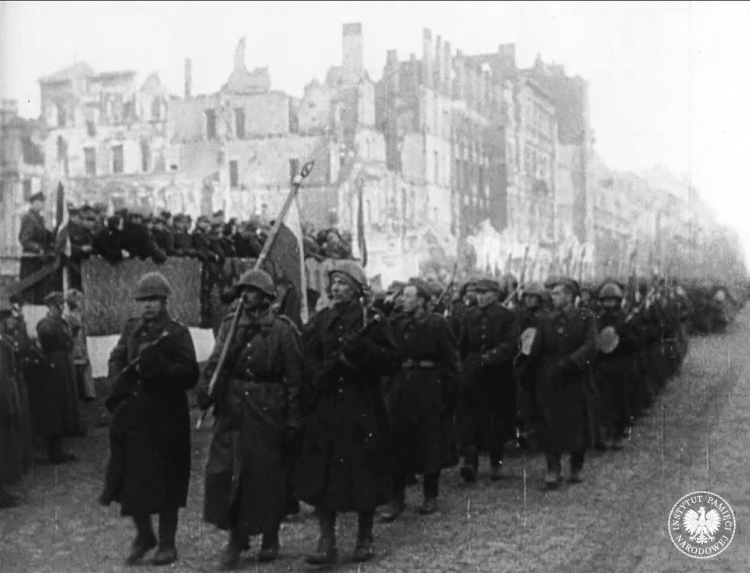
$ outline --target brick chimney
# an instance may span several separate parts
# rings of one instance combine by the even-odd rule
[[[456,57],[454,64],[456,71],[456,88],[455,99],[465,101],[466,99],[466,82],[465,63],[463,59],[463,54],[461,50],[457,50]]]
[[[186,100],[192,97],[192,62],[190,58],[186,58],[184,64],[184,96]]]
[[[443,88],[445,94],[451,97],[453,92],[452,77],[451,52],[451,46],[450,42],[445,42],[444,46],[443,61],[444,61],[443,66],[445,76]]]
[[[344,83],[347,85],[352,85],[357,83],[362,78],[364,69],[363,60],[363,44],[362,27],[361,23],[349,23],[343,25],[343,42],[342,46],[343,50],[342,56],[343,76]]]
[[[434,60],[435,64],[434,81],[434,89],[437,91],[441,91],[444,79],[442,40],[440,35],[437,34],[435,46],[435,55]]]

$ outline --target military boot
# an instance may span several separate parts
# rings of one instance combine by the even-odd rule
[[[157,546],[157,540],[152,527],[151,518],[149,514],[134,516],[134,521],[138,532],[136,537],[131,546],[131,550],[125,562],[126,566],[131,566],[135,565],[152,549]]]
[[[402,514],[406,507],[405,500],[405,492],[402,491],[395,495],[393,500],[388,505],[384,511],[380,514],[380,521],[384,523],[389,523],[394,521]]]
[[[168,565],[177,561],[177,553],[175,541],[178,521],[178,509],[173,509],[160,513],[159,519],[159,547],[153,559],[153,564],[160,566]]]
[[[321,531],[319,543],[315,554],[308,556],[305,560],[307,564],[314,566],[327,566],[335,564],[338,559],[338,553],[336,545],[336,537],[335,530],[336,516],[335,512],[330,512],[320,509],[317,512]]]
[[[263,533],[261,547],[258,557],[258,561],[263,563],[267,562],[271,562],[277,559],[279,551],[279,541],[278,530],[270,533]]]
[[[463,479],[468,483],[472,483],[476,481],[476,479],[478,468],[478,453],[476,447],[468,447],[464,459],[460,472]]]
[[[358,532],[356,544],[352,557],[352,560],[357,563],[368,561],[374,556],[373,547],[373,531],[374,511],[368,511],[366,512],[359,512],[358,517]]]
[[[248,550],[250,547],[247,537],[244,537],[235,531],[230,531],[229,539],[220,558],[219,569],[226,571],[237,569],[239,565],[242,551]]]
[[[559,455],[547,455],[547,472],[545,476],[544,484],[547,489],[557,489],[562,481],[560,457]]]

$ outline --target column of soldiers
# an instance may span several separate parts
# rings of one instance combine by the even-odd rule
[[[170,564],[178,558],[175,543],[179,509],[186,505],[190,473],[191,433],[187,391],[196,386],[199,408],[213,411],[215,423],[205,471],[204,520],[227,532],[227,542],[218,560],[221,570],[238,569],[254,535],[261,536],[259,561],[274,561],[280,552],[279,529],[293,498],[314,506],[320,532],[318,546],[305,560],[311,568],[329,567],[338,561],[337,527],[339,513],[357,512],[357,537],[351,558],[360,563],[374,556],[374,523],[396,521],[407,507],[407,485],[415,474],[423,476],[419,515],[439,512],[440,481],[444,471],[458,466],[459,475],[469,485],[480,479],[480,457],[487,453],[490,480],[502,480],[506,445],[515,437],[519,446],[545,455],[544,489],[557,490],[566,479],[569,484],[583,483],[586,452],[592,448],[621,450],[634,420],[642,415],[679,366],[686,351],[684,300],[672,284],[635,284],[630,287],[608,280],[587,299],[577,281],[564,278],[519,286],[512,278],[469,280],[450,303],[444,303],[446,291],[418,278],[394,285],[383,298],[369,298],[365,272],[355,261],[340,261],[330,273],[330,306],[317,312],[301,331],[289,319],[275,313],[276,284],[261,270],[246,271],[235,287],[241,310],[226,316],[205,369],[200,373],[188,329],[172,319],[167,306],[172,287],[159,272],[142,277],[134,294],[142,314],[128,322],[110,358],[110,458],[101,504],[120,503],[122,515],[132,517],[137,532],[126,563],[137,564],[155,547],[154,564]],[[152,514],[159,514],[158,536],[151,525]],[[563,455],[569,454],[568,471],[563,471]]]

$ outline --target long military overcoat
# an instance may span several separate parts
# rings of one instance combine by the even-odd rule
[[[164,313],[152,323],[139,318],[129,319],[109,359],[109,380],[115,386],[113,393],[123,393],[127,396],[114,415],[110,428],[111,459],[107,479],[113,490],[113,499],[121,504],[121,514],[154,513],[186,506],[191,464],[191,435],[189,406],[186,391],[197,385],[199,374],[193,342],[188,329]],[[165,332],[167,336],[163,342],[149,351],[147,358],[133,375],[120,376],[125,367],[138,357],[142,346],[158,339]]]
[[[457,464],[458,457],[453,412],[458,396],[458,377],[460,368],[456,343],[446,319],[434,313],[425,313],[420,316],[401,314],[393,318],[392,325],[400,359],[405,366],[391,379],[386,396],[395,462],[399,472],[405,474],[429,474]],[[425,366],[420,366],[414,362],[423,362]]]
[[[346,354],[347,365],[336,360],[347,334],[355,333],[364,326],[363,305],[355,301],[349,304],[323,309],[316,315],[303,334],[303,345],[306,364],[312,371],[313,405],[306,419],[306,428],[294,479],[296,494],[299,499],[327,511],[369,511],[390,500],[392,467],[387,416],[380,377],[396,374],[399,364],[394,339],[387,319],[375,310],[380,320],[368,331],[356,353]]]
[[[463,362],[463,371],[461,379],[461,403],[458,415],[459,435],[462,446],[472,445],[473,436],[480,430],[485,446],[492,450],[500,446],[501,442],[511,437],[516,418],[516,392],[512,363],[516,348],[515,314],[496,302],[482,308],[475,306],[464,315],[458,342],[460,356]]]
[[[218,399],[215,411],[218,418],[214,429],[206,470],[204,508],[204,520],[222,529],[232,528],[244,536],[275,531],[284,516],[287,498],[287,480],[292,456],[284,437],[301,430],[300,391],[302,372],[301,345],[296,327],[287,319],[265,311],[260,315],[243,313],[238,323],[215,393]],[[201,382],[202,388],[207,389],[230,329],[232,313],[222,323],[213,352],[208,361]]]
[[[49,314],[38,323],[36,328],[39,342],[44,354],[44,372],[30,380],[34,385],[29,387],[31,404],[35,429],[44,436],[62,435],[80,431],[82,422],[72,353],[74,345],[74,341],[70,327],[64,318]]]
[[[563,451],[579,451],[591,445],[594,436],[593,417],[596,400],[591,367],[591,363],[596,355],[596,318],[589,310],[572,308],[566,310],[553,310],[542,317],[531,353],[537,364],[536,400],[540,410],[542,430],[541,447],[547,453],[559,453]],[[564,360],[570,360],[577,369],[567,373],[563,366]]]

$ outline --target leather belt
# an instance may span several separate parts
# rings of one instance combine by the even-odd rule
[[[432,368],[436,368],[438,364],[434,361],[428,360],[415,360],[409,359],[402,362],[402,367],[406,369],[414,369],[423,368],[427,369]]]

